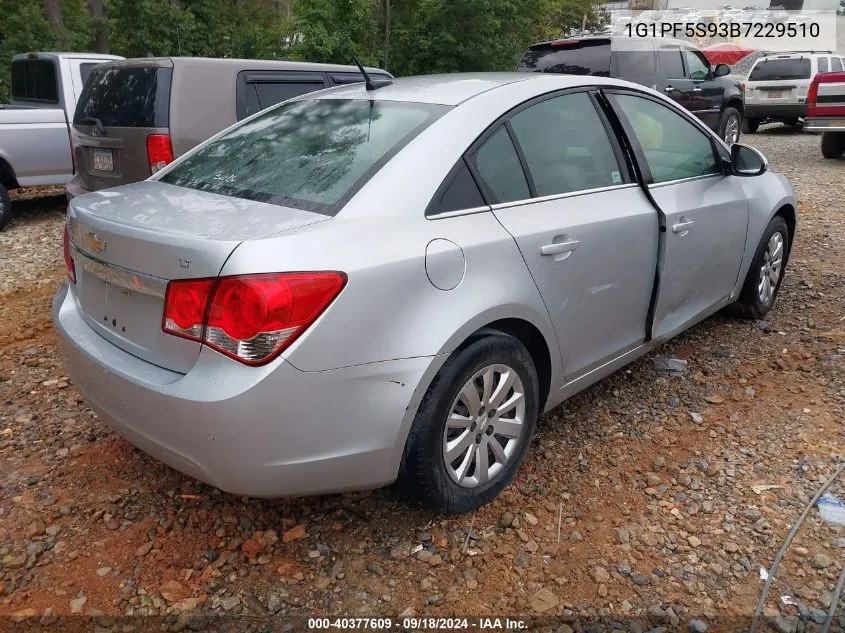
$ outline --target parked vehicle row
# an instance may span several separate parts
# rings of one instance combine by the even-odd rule
[[[615,45],[611,37],[582,37],[544,42],[533,45],[525,52],[518,67],[518,71],[585,75],[611,77],[628,80],[661,91],[678,104],[693,113],[729,144],[739,141],[745,107],[740,82],[728,77],[731,68],[723,64],[712,66],[702,52],[689,42],[668,38],[640,38]]]
[[[746,108],[743,132],[754,133],[762,122],[781,122],[796,126],[807,115],[808,101],[807,97],[812,79],[819,73],[831,71],[842,71],[845,66],[845,57],[828,53],[794,53],[761,57],[754,62],[745,85],[745,102]]]
[[[64,185],[72,177],[74,169],[69,129],[78,98],[92,69],[100,62],[123,59],[118,56],[77,53],[34,53],[14,56],[11,67],[11,105],[0,106],[0,230],[9,221],[12,212],[8,191],[18,187],[49,185]]]
[[[796,202],[793,187],[752,148],[727,144],[665,93],[612,78],[526,72],[431,76],[331,88],[262,111],[192,149],[145,181],[71,199],[64,247],[68,279],[54,299],[53,318],[69,376],[93,409],[132,443],[174,467],[229,492],[259,496],[298,495],[382,486],[398,479],[402,491],[440,510],[465,513],[489,501],[513,479],[530,445],[538,415],[727,305],[755,319],[769,312],[778,293],[796,229]]]
[[[15,56],[12,66],[12,105],[0,108],[0,229],[11,219],[12,209],[7,190],[20,186],[67,185],[68,198],[113,186],[143,180],[210,136],[258,111],[304,93],[363,80],[356,66],[277,61],[194,58],[147,58],[130,60],[108,55],[35,53]],[[369,69],[374,77],[391,77],[382,70]]]
[[[835,159],[841,158],[845,152],[845,71],[816,74],[809,89],[808,104],[808,115],[803,129],[808,132],[821,132],[821,150],[824,158]]]

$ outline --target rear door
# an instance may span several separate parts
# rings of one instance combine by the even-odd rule
[[[169,138],[170,92],[173,67],[169,60],[149,61],[99,65],[91,70],[74,114],[72,131],[77,169],[82,186],[87,190],[97,190],[146,179],[152,174],[148,152],[148,136],[163,135]]]
[[[632,141],[652,197],[662,213],[664,243],[661,252],[660,279],[652,332],[654,338],[671,335],[694,323],[729,297],[737,283],[745,246],[749,209],[749,203],[739,178],[724,175],[714,139],[697,125],[670,107],[644,95],[610,90],[609,97]]]
[[[566,377],[571,380],[641,344],[645,338],[647,314],[653,287],[659,234],[657,215],[640,188],[633,183],[624,155],[619,150],[589,92],[570,91],[531,101],[488,134],[467,159],[499,222],[513,236],[546,305],[561,346]]]
[[[238,121],[253,114],[282,102],[304,94],[324,89],[327,85],[326,76],[321,72],[310,72],[265,70],[253,71],[248,70],[239,72],[236,85],[236,107]]]
[[[663,92],[682,107],[690,111],[694,108],[693,97],[693,83],[686,75],[681,46],[674,44],[660,44],[659,49],[659,59],[661,67],[663,80]]]

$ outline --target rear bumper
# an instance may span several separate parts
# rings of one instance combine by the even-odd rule
[[[315,494],[380,487],[395,480],[413,394],[434,358],[405,359],[320,372],[302,372],[281,359],[265,367],[249,368],[205,348],[194,367],[185,375],[169,371],[130,355],[96,334],[83,319],[74,294],[64,283],[53,301],[53,319],[67,372],[89,406],[116,431],[148,454],[195,478],[231,493],[261,497]]]
[[[845,118],[828,117],[830,118],[809,118],[805,120],[803,130],[809,132],[838,132],[845,133]]]
[[[745,118],[760,118],[787,119],[805,117],[807,113],[807,104],[779,104],[749,103],[746,101],[744,113]]]

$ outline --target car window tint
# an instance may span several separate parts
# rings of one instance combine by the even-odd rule
[[[78,101],[74,117],[74,125],[90,124],[90,119],[97,118],[106,126],[125,127],[169,127],[169,108],[172,68],[151,66],[147,67],[127,67],[118,65],[101,67],[92,69]]]
[[[810,58],[781,58],[763,59],[756,64],[749,75],[749,81],[767,81],[786,80],[809,79],[811,75],[811,63]]]
[[[842,62],[841,64],[840,58],[836,57],[832,57],[831,60],[831,70],[834,71],[842,71],[843,69]]]
[[[518,66],[518,71],[557,73],[579,75],[610,76],[611,44],[609,40],[600,39],[596,40],[563,40],[550,43],[545,43],[532,46],[525,52]]]
[[[485,206],[484,200],[476,182],[462,158],[456,167],[457,171],[452,172],[444,183],[446,186],[440,190],[427,209],[426,215],[431,215],[448,212],[475,208]]]
[[[59,103],[56,69],[54,62],[49,59],[26,59],[13,61],[11,67],[11,96],[13,101],[30,101],[46,103]]]
[[[493,197],[493,202],[503,203],[526,199],[530,198],[530,191],[517,153],[505,127],[501,126],[476,152],[474,158],[475,165],[482,182]]]
[[[711,140],[706,134],[669,107],[644,98],[632,95],[615,95],[614,100],[632,126],[634,133],[642,148],[655,183],[719,173],[718,167]]]
[[[241,119],[289,99],[322,89],[325,87],[323,82],[283,82],[259,81],[259,82],[246,82],[246,109]]]
[[[610,186],[622,183],[621,173],[605,129],[587,93],[581,92],[548,99],[527,108],[512,117],[510,122],[523,154],[538,197]]]
[[[680,48],[676,47],[665,47],[660,49],[660,57],[663,74],[668,78],[685,78]]]
[[[818,68],[817,72],[823,73],[824,72],[828,72],[829,67],[828,64],[828,57],[818,57],[817,60]]]
[[[686,70],[686,77],[698,81],[702,81],[707,79],[709,75],[709,66],[694,52],[689,50],[685,50],[684,55]]]
[[[203,191],[334,215],[352,195],[396,153],[450,107],[441,105],[384,101],[308,99],[281,105],[237,126],[203,146],[160,178],[161,182]]]
[[[97,64],[93,63],[81,63],[80,66],[80,76],[83,88],[93,68]]]

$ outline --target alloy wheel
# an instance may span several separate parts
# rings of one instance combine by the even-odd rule
[[[768,305],[772,302],[782,270],[784,247],[784,240],[781,233],[776,232],[771,235],[764,253],[758,281],[758,293],[760,300],[763,304]]]
[[[731,116],[726,123],[724,134],[724,140],[729,146],[737,142],[739,138],[740,122],[735,116]]]
[[[487,484],[499,476],[516,453],[525,436],[525,389],[519,376],[513,368],[502,364],[492,364],[476,372],[464,385],[452,405],[446,423],[443,439],[443,457],[449,477],[461,487],[473,488]]]

